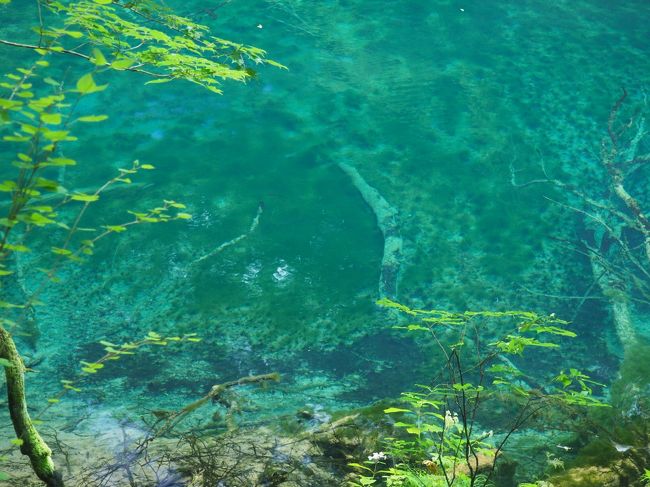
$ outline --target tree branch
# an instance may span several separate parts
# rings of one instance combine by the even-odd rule
[[[60,54],[64,54],[79,57],[88,61],[91,61],[91,57],[77,51],[65,49],[54,49],[50,47],[19,43],[0,39],[0,44],[16,47],[37,50],[46,50],[53,53]],[[139,73],[158,78],[171,78],[171,75],[157,73],[135,67],[130,67],[123,69],[125,70]],[[110,63],[106,63],[104,67],[111,67]]]

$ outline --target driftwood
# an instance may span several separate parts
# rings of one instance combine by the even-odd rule
[[[395,299],[397,295],[397,290],[403,242],[399,232],[399,224],[398,211],[388,203],[384,197],[374,188],[368,184],[355,168],[342,162],[337,165],[350,179],[353,184],[375,215],[378,226],[383,236],[384,244],[379,285],[379,294],[380,298],[386,297]]]
[[[588,257],[594,281],[600,288],[604,297],[610,301],[612,317],[619,340],[625,352],[633,348],[638,342],[638,333],[636,323],[639,319],[634,310],[633,301],[650,304],[650,218],[645,212],[641,202],[628,189],[630,174],[650,163],[650,153],[639,154],[642,143],[648,136],[644,118],[637,114],[620,124],[620,110],[627,96],[625,89],[609,113],[606,138],[602,141],[599,162],[604,170],[604,176],[600,190],[607,189],[607,199],[599,195],[590,196],[587,188],[581,188],[547,176],[542,164],[545,179],[535,179],[519,185],[515,180],[515,170],[511,167],[513,186],[520,187],[541,183],[552,184],[577,201],[574,205],[558,203],[562,206],[581,215],[588,231],[587,236],[582,238],[576,249],[579,253]]]
[[[253,233],[259,224],[260,218],[264,208],[264,204],[260,201],[256,215],[253,219],[248,231],[228,241],[221,244],[217,247],[208,253],[198,258],[191,263],[190,266],[197,264],[219,253],[229,247],[238,243]]]
[[[261,375],[249,376],[238,379],[213,386],[207,394],[199,399],[176,411],[157,411],[153,414],[161,419],[163,423],[154,429],[153,437],[159,437],[164,435],[174,428],[188,415],[211,401],[218,401],[220,396],[230,388],[247,384],[262,383],[272,381],[276,382],[280,380],[280,375],[277,373],[270,373]]]

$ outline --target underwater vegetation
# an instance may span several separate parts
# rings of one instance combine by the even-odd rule
[[[617,6],[598,0],[458,3],[454,1],[268,0],[210,2],[141,0],[0,1],[0,194],[0,361],[5,377],[0,413],[0,484],[66,486],[559,486],[641,486],[650,482],[649,396],[650,238],[647,21],[650,7],[640,0]]]

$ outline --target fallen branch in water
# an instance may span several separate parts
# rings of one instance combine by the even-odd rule
[[[177,411],[156,411],[154,414],[164,422],[154,430],[153,437],[160,437],[167,433],[177,426],[186,416],[204,405],[210,401],[217,401],[220,395],[230,388],[247,384],[262,383],[272,381],[276,382],[280,380],[280,375],[277,373],[270,373],[261,375],[249,376],[238,379],[213,386],[208,394]]]
[[[260,202],[257,212],[250,226],[248,231],[242,234],[235,238],[223,243],[210,252],[195,260],[189,265],[192,266],[201,262],[213,256],[231,246],[236,244],[242,240],[246,238],[252,233],[253,233],[259,224],[260,218],[264,208],[263,202]]]
[[[379,229],[382,233],[384,241],[379,287],[379,297],[396,298],[403,242],[399,232],[398,211],[388,203],[384,197],[373,187],[369,185],[354,167],[341,162],[337,165],[350,179],[353,184],[375,215]]]

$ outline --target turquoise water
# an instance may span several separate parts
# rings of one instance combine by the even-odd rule
[[[563,206],[576,200],[550,184],[513,187],[512,174],[521,183],[548,175],[602,196],[598,155],[611,108],[625,86],[629,105],[645,112],[650,62],[647,43],[650,6],[644,1],[515,1],[253,0],[225,3],[211,12],[204,2],[166,2],[181,14],[208,25],[221,37],[261,47],[289,70],[261,67],[257,78],[245,85],[225,83],[221,97],[189,84],[142,85],[146,78],[133,73],[103,73],[100,81],[110,86],[81,105],[81,112],[109,115],[107,122],[78,128],[79,141],[64,150],[81,164],[57,175],[68,188],[93,188],[135,159],[157,167],[136,177],[139,185],[106,193],[104,205],[88,213],[87,226],[128,221],[125,210],[152,207],[165,197],[185,203],[191,220],[136,228],[104,240],[91,260],[62,272],[63,283],[46,287],[34,316],[40,335],[17,338],[22,351],[40,363],[28,383],[35,409],[59,390],[58,380],[73,376],[79,362],[101,356],[100,339],[119,343],[144,336],[150,330],[170,335],[196,332],[202,341],[140,352],[115,363],[87,383],[82,394],[67,397],[48,412],[55,423],[75,415],[79,407],[134,421],[151,409],[176,409],[206,393],[214,384],[251,374],[281,372],[283,382],[262,392],[248,391],[249,412],[238,416],[240,423],[270,424],[309,405],[332,413],[395,397],[419,382],[426,382],[440,362],[427,346],[390,327],[397,318],[376,307],[384,240],[373,211],[338,164],[349,164],[399,212],[399,232],[403,242],[397,293],[391,297],[412,307],[447,309],[528,309],[569,319],[582,338],[566,345],[563,354],[537,354],[521,367],[579,366],[609,385],[623,356],[607,299],[596,289],[589,260],[566,242],[580,239],[581,216]],[[23,29],[35,23],[31,6],[16,3],[0,9],[2,38],[30,39]],[[20,257],[26,293],[39,288],[36,252]],[[219,245],[246,233],[262,202],[259,224],[245,239],[195,264]],[[647,204],[647,169],[634,173],[633,193]],[[64,234],[53,230],[37,238],[35,246],[44,250]],[[17,51],[0,45],[1,64],[19,62]],[[82,73],[86,66],[65,59],[56,69]],[[645,319],[639,319],[638,334],[650,335]],[[637,316],[647,316],[647,301],[636,306]]]

